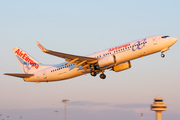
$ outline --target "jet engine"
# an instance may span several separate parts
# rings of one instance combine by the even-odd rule
[[[116,63],[116,59],[114,55],[110,55],[105,57],[104,57],[99,60],[98,59],[98,63],[99,67],[103,67],[114,64]]]
[[[115,66],[111,69],[116,72],[117,72],[125,70],[131,68],[131,62],[129,61]]]

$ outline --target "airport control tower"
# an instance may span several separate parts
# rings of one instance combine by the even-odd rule
[[[154,99],[154,104],[151,105],[151,109],[152,111],[156,111],[156,120],[162,120],[162,116],[161,112],[164,111],[168,110],[167,109],[167,105],[163,104],[164,102],[163,103],[163,98],[158,97]]]

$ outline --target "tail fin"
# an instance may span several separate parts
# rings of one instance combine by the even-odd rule
[[[18,47],[14,47],[16,48],[13,48],[13,50],[21,66],[21,67],[25,74],[33,73],[39,70],[40,70],[40,64],[42,63],[40,63],[36,60],[33,58],[28,54]]]

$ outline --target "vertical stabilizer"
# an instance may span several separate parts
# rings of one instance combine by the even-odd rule
[[[33,73],[40,70],[41,69],[43,68],[41,67],[39,62],[33,58],[28,54],[18,47],[14,47],[16,48],[13,48],[14,53],[16,56],[21,66],[21,67],[25,74]]]

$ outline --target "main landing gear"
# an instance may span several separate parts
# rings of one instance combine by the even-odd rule
[[[161,56],[163,59],[165,56],[162,51]]]
[[[97,72],[93,71],[90,72],[91,76],[94,76],[94,78],[97,74]],[[101,75],[100,73],[100,78],[103,79],[107,78],[106,77],[106,76],[103,72]]]
[[[100,76],[101,79],[105,79],[106,77],[105,73],[104,75],[104,70],[100,70],[98,71],[95,67],[94,65],[90,65],[90,70],[91,68],[90,72],[91,76],[95,76],[94,77],[98,74],[101,73]],[[97,70],[97,71],[96,72],[96,70]]]
[[[95,76],[94,77],[98,74],[94,71],[92,71],[90,72],[91,76]]]
[[[100,77],[101,79],[105,79],[106,77],[107,76],[103,73],[99,75],[101,76]]]

